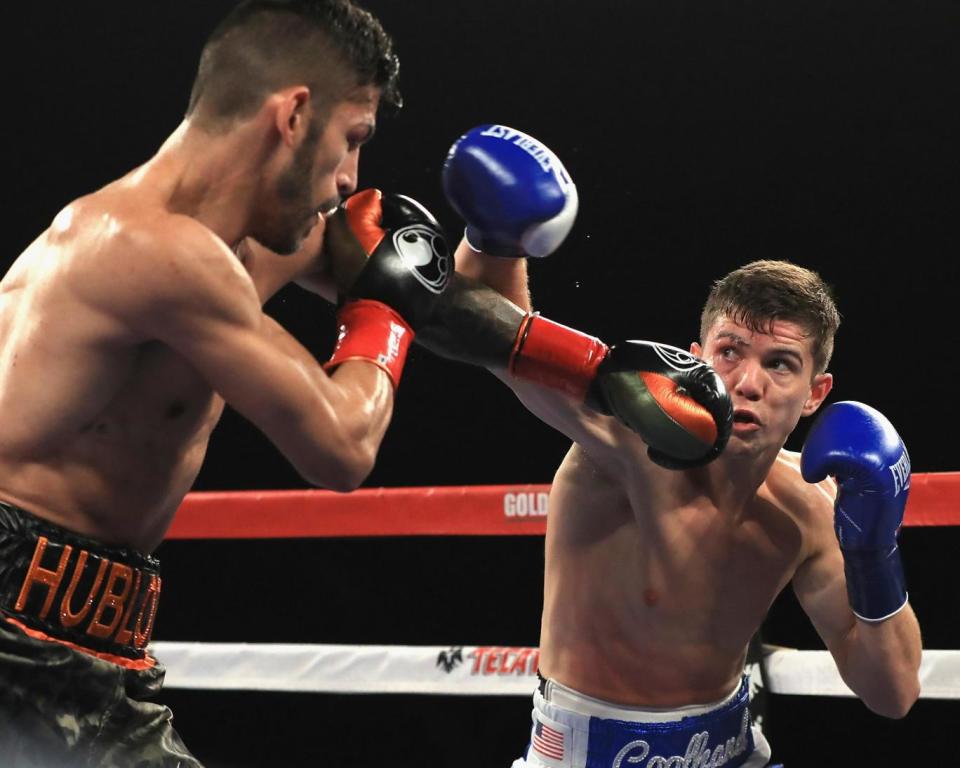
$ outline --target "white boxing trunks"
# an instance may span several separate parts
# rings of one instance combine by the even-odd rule
[[[772,751],[760,730],[750,722],[748,680],[744,675],[740,686],[726,698],[713,704],[684,707],[674,710],[646,709],[618,706],[584,695],[551,680],[544,681],[534,695],[531,738],[524,757],[514,761],[512,768],[720,768],[758,768],[767,765]]]

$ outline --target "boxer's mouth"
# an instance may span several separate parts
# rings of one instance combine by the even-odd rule
[[[763,424],[762,423],[755,413],[747,409],[735,409],[733,416],[733,420],[735,424],[755,424],[759,426]]]

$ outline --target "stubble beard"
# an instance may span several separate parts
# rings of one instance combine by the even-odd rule
[[[317,212],[312,204],[311,185],[314,164],[313,155],[315,142],[305,141],[297,150],[288,166],[277,179],[272,196],[274,200],[271,212],[266,215],[252,234],[253,238],[271,250],[281,255],[289,255],[296,252],[317,220]]]

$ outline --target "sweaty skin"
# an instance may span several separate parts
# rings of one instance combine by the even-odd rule
[[[799,474],[799,455],[782,449],[801,416],[813,415],[831,389],[832,376],[814,372],[812,341],[799,325],[778,319],[767,333],[755,332],[723,316],[690,351],[710,363],[721,376],[733,400],[735,424],[725,452],[706,467],[677,472],[653,464],[640,437],[616,421],[552,391],[495,371],[531,412],[575,441],[555,475],[550,495],[540,653],[541,674],[582,693],[620,705],[671,708],[721,701],[735,689],[743,672],[747,646],[777,594],[791,581],[801,604],[836,661],[841,676],[872,710],[890,717],[902,717],[919,695],[920,634],[910,605],[880,625],[858,621],[848,607],[842,559],[833,528],[834,481],[808,485]],[[479,255],[462,243],[456,254],[457,270],[491,286],[521,307],[530,309],[524,261]]]
[[[378,367],[360,362],[344,363],[331,378],[289,334],[262,312],[261,305],[287,281],[312,273],[315,290],[323,291],[322,212],[355,189],[359,147],[372,135],[379,93],[365,86],[332,107],[316,144],[302,150],[311,108],[307,89],[297,87],[269,97],[258,115],[226,135],[209,135],[185,121],[150,161],[115,182],[66,206],[17,259],[0,284],[0,473],[0,497],[79,534],[149,552],[159,544],[181,500],[194,481],[226,399],[267,434],[309,480],[336,488],[341,471],[346,489],[368,470],[391,415],[392,389]],[[276,192],[292,169],[299,171],[299,195]],[[292,255],[275,256],[247,236],[283,245]]]

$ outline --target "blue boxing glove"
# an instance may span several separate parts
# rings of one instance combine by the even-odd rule
[[[547,256],[559,247],[572,227],[578,208],[576,188],[566,170],[554,154],[535,139],[519,131],[500,125],[482,125],[469,131],[458,139],[449,150],[442,172],[443,187],[450,204],[466,222],[466,240],[473,249],[497,256]]]
[[[867,621],[881,621],[894,615],[907,603],[907,593],[897,541],[910,485],[910,462],[907,450],[892,424],[879,411],[860,403],[848,401],[833,404],[825,410],[811,430],[802,451],[801,468],[803,479],[814,484],[831,475],[837,479],[839,491],[835,504],[835,529],[844,558],[848,597],[852,610],[858,618]]]

